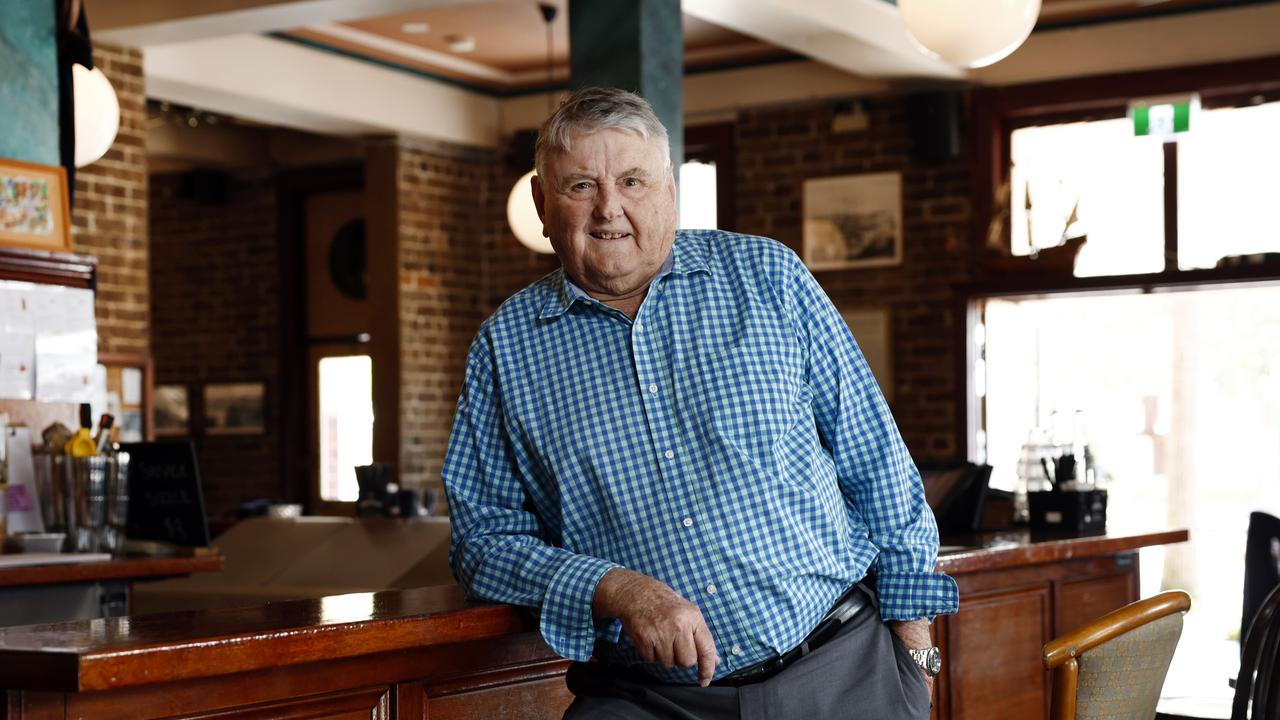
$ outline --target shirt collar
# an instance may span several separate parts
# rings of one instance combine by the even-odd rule
[[[683,231],[678,231],[671,251],[655,276],[655,281],[672,274],[684,275],[700,271],[709,272],[706,256],[705,244],[701,239],[685,238]],[[590,295],[576,285],[562,269],[557,271],[560,282],[553,281],[552,291],[545,300],[539,315],[539,319],[545,319],[562,315],[578,300],[590,300]]]

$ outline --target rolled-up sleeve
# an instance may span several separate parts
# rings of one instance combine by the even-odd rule
[[[530,469],[521,467],[502,422],[494,364],[481,331],[469,354],[464,387],[460,396],[442,474],[449,503],[452,526],[450,565],[456,578],[469,595],[481,599],[540,608],[540,632],[553,651],[570,660],[585,661],[591,656],[595,640],[609,633],[592,618],[592,603],[597,583],[616,563],[568,551],[549,543],[546,528],[528,508],[528,499],[519,477]]]
[[[883,620],[910,620],[954,613],[958,608],[958,590],[953,578],[935,571],[939,539],[935,519],[925,500],[919,475],[869,367],[842,317],[807,268],[793,253],[788,253],[787,281],[783,294],[788,316],[807,351],[808,380],[813,389],[815,418],[819,433],[831,453],[852,527],[867,527],[870,541],[879,552],[874,566]]]

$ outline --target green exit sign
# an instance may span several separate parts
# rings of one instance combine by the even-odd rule
[[[1129,103],[1129,115],[1132,119],[1135,136],[1154,136],[1169,139],[1180,133],[1188,132],[1191,128],[1194,116],[1199,112],[1200,105],[1199,96],[1195,94],[1178,96],[1137,99]]]

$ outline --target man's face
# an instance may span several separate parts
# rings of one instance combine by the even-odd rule
[[[533,179],[533,195],[545,232],[568,275],[592,296],[625,297],[648,285],[670,252],[676,228],[676,189],[671,170],[666,166],[662,145],[630,131],[611,129],[571,136],[571,151],[551,151],[545,162],[546,177]]]

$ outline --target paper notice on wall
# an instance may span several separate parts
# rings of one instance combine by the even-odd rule
[[[5,432],[8,475],[7,508],[7,531],[9,535],[27,532],[45,532],[36,488],[30,429],[26,427],[10,427]]]
[[[29,334],[0,332],[0,398],[30,400],[34,398],[35,388],[35,335]]]
[[[60,292],[43,293],[37,297],[34,309],[36,329],[35,355],[36,365],[36,399],[41,401],[84,402],[91,401],[94,389],[94,374],[97,363],[97,340],[92,291],[72,288],[57,288]]]
[[[34,334],[35,330],[31,296],[39,286],[32,283],[13,281],[1,281],[0,286],[0,334],[18,333],[23,334]]]

